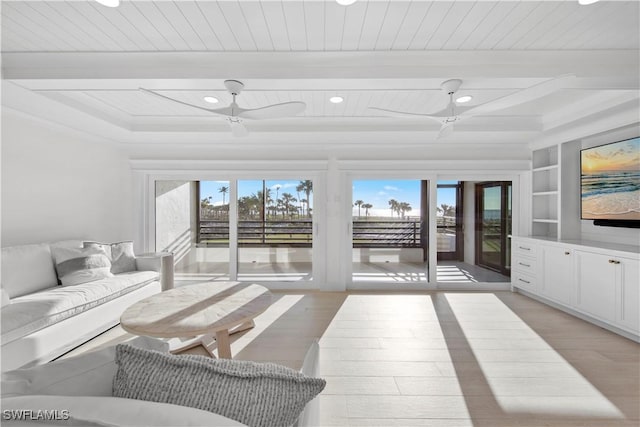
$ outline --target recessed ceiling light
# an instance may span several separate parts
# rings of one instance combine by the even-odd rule
[[[110,7],[118,7],[120,3],[120,0],[95,0],[99,3],[105,6]]]
[[[336,0],[337,3],[343,6],[347,6],[352,4],[356,2],[358,0]]]
[[[597,2],[600,0],[578,0],[579,4],[582,5],[589,5]]]
[[[466,95],[467,96],[462,96],[456,99],[456,102],[459,103],[465,103],[469,102],[472,98],[472,96]]]
[[[344,98],[340,96],[334,96],[329,99],[330,102],[335,104],[342,103],[344,100]]]
[[[210,96],[205,96],[204,99],[206,102],[214,104],[219,102],[219,101],[216,97]]]

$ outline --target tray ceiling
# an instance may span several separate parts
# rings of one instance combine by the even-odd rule
[[[122,1],[119,8],[106,8],[93,1],[2,1],[2,52],[4,81],[62,108],[56,114],[75,111],[118,129],[113,138],[121,141],[150,139],[150,135],[171,132],[176,140],[230,138],[224,118],[158,98],[139,90],[143,87],[185,102],[212,108],[227,106],[232,100],[222,84],[225,79],[241,79],[246,85],[237,103],[248,109],[290,101],[304,101],[308,108],[296,117],[245,123],[254,138],[267,133],[315,133],[419,132],[434,143],[440,125],[424,119],[387,117],[367,107],[375,107],[429,114],[445,109],[448,98],[439,85],[450,77],[464,80],[458,95],[472,95],[471,108],[567,73],[576,75],[576,79],[556,92],[511,108],[478,116],[461,123],[449,140],[474,141],[480,137],[497,142],[526,143],[543,133],[598,114],[637,107],[639,97],[640,1],[603,1],[584,8],[575,1],[447,1],[361,0],[345,8],[332,0]],[[3,105],[24,111],[36,111],[22,96],[3,97]],[[202,101],[204,96],[216,96],[220,102],[213,106]],[[332,104],[327,100],[336,94],[345,98],[342,104]],[[98,128],[86,120],[87,130]],[[69,119],[77,127],[85,122]]]

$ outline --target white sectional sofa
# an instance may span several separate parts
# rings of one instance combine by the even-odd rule
[[[127,307],[141,299],[161,291],[160,275],[162,258],[153,256],[135,257],[135,270],[80,284],[65,286],[59,285],[52,253],[57,247],[82,248],[83,240],[26,245],[2,248],[0,277],[3,296],[3,305],[1,309],[1,369],[5,371],[50,361],[82,343],[118,324],[120,315]]]

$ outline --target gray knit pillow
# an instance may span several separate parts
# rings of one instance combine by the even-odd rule
[[[325,380],[306,376],[290,368],[270,363],[258,363],[249,361],[217,359],[194,355],[175,355],[137,348],[121,343],[116,348],[117,373],[114,378],[113,396],[187,406],[209,411],[243,423],[251,427],[279,427],[291,425],[295,422],[307,403],[323,390],[326,384]]]

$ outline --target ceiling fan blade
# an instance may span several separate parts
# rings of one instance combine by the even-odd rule
[[[248,136],[249,132],[248,131],[242,122],[238,119],[229,117],[227,120],[231,129],[233,136],[238,137],[244,137]]]
[[[305,110],[306,104],[303,102],[294,101],[296,102],[289,102],[271,105],[255,109],[240,109],[243,110],[235,115],[239,117],[256,120],[294,116]]]
[[[188,103],[169,97],[160,94],[154,91],[150,90],[140,87],[139,90],[141,90],[145,92],[160,98],[175,102],[180,104],[199,109],[210,112],[216,112],[216,110],[214,110]]]
[[[384,109],[375,107],[368,107],[368,110],[381,112],[388,116],[397,117],[409,118],[410,117],[417,117],[430,119],[439,122],[437,123],[442,123],[442,120],[448,116],[446,115],[441,116],[416,113],[404,112],[400,111]]]
[[[462,115],[467,116],[477,115],[504,109],[525,103],[543,97],[559,90],[564,87],[567,82],[575,78],[575,74],[566,74],[543,82],[497,99],[466,110]]]
[[[448,136],[452,133],[454,129],[453,122],[449,122],[447,123],[443,123],[439,131],[438,135],[436,139],[439,139],[444,138]]]

